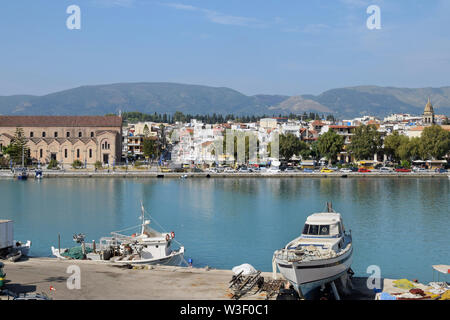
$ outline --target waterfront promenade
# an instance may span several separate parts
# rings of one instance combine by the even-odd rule
[[[399,178],[406,177],[417,178],[422,177],[431,178],[446,178],[449,173],[423,172],[412,172],[408,173],[398,172],[383,173],[379,172],[371,172],[365,173],[359,172],[345,173],[341,172],[323,173],[319,172],[305,173],[300,171],[287,173],[283,172],[277,173],[242,173],[238,172],[232,173],[196,172],[191,173],[177,172],[160,172],[153,170],[101,170],[97,171],[91,170],[43,170],[44,178],[61,178],[65,177],[74,178],[78,178],[125,177],[162,178],[179,178],[183,177],[192,178],[315,178],[338,177],[348,178],[373,177],[385,178],[388,177]],[[0,178],[15,178],[17,175],[8,170],[0,170]],[[34,171],[29,171],[29,178],[34,178]]]

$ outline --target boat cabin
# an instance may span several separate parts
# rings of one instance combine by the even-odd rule
[[[345,230],[343,224],[341,215],[338,213],[330,212],[325,213],[315,213],[308,217],[306,221],[303,229],[302,236],[307,237],[319,237],[330,238],[342,237]]]

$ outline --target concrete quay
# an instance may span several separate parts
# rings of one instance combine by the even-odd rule
[[[3,260],[6,276],[6,283],[4,288],[16,293],[43,293],[55,300],[200,300],[231,300],[233,292],[229,288],[229,283],[234,273],[230,270],[220,270],[207,268],[176,267],[164,266],[142,266],[130,269],[106,263],[102,263],[86,260],[61,260],[54,258],[30,258],[14,263]],[[342,300],[375,300],[375,292],[367,287],[367,277],[355,277],[352,281],[352,289],[344,294],[341,290],[340,295]],[[67,284],[68,280],[73,274],[69,267],[73,268],[74,265],[80,268],[80,288],[69,289]],[[395,288],[392,279],[382,279],[382,291],[390,293],[407,292],[407,290]],[[266,293],[253,290],[239,299],[241,300],[266,300]],[[261,275],[266,280],[272,280],[272,273],[262,271]],[[283,279],[279,272],[276,279]],[[269,299],[276,299],[276,294]]]
[[[205,268],[171,267],[167,266],[156,266],[140,269],[131,269],[85,260],[60,260],[53,258],[30,258],[26,260],[14,263],[3,261],[5,265],[4,270],[6,274],[6,284],[4,289],[8,289],[16,293],[44,293],[49,297],[55,300],[90,300],[95,299],[112,300],[231,300],[232,293],[228,288],[233,272],[229,270],[220,270]],[[67,273],[69,267],[75,265],[80,268],[81,289],[68,289],[67,282],[72,273]],[[262,293],[248,297],[242,299],[263,300],[267,297]],[[270,277],[272,273],[262,273],[263,278]]]
[[[443,178],[447,178],[448,173],[399,173],[395,172],[391,173],[381,173],[377,172],[363,173],[356,172],[348,173],[335,172],[331,173],[305,173],[301,172],[285,173],[220,173],[200,172],[194,173],[172,172],[158,172],[146,170],[110,170],[109,172],[105,170],[98,171],[84,170],[75,170],[59,171],[47,170],[43,172],[44,178],[135,178],[180,178],[185,175],[188,178],[363,178]],[[10,170],[2,170],[0,173],[0,178],[11,179],[17,177]],[[34,179],[33,172],[30,172],[29,178]]]

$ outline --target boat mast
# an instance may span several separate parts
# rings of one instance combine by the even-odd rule
[[[141,226],[141,234],[144,234],[145,224],[145,219],[144,215],[145,211],[142,201],[141,202],[141,221],[142,219]]]

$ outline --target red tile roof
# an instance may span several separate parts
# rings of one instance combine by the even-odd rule
[[[338,129],[352,129],[357,127],[355,126],[339,125],[338,125],[330,125],[329,128]]]
[[[122,127],[122,118],[119,116],[0,116],[0,127]]]

